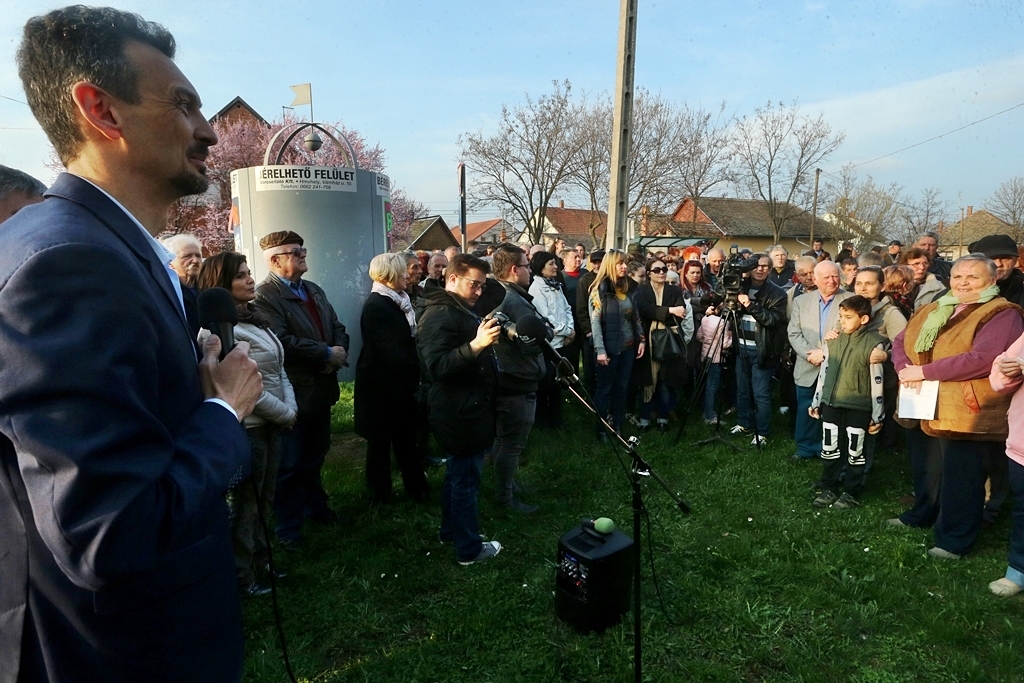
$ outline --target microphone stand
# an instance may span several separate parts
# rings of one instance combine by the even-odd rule
[[[644,508],[642,500],[641,477],[650,477],[657,482],[674,502],[682,513],[687,514],[692,510],[687,502],[669,486],[637,452],[639,440],[635,435],[625,439],[599,414],[595,405],[568,361],[561,356],[556,366],[556,381],[569,390],[584,407],[597,418],[604,429],[631,457],[630,476],[632,491],[633,530],[634,538],[633,576],[634,660],[634,683],[641,683],[641,637],[642,633],[641,614],[641,575],[642,563],[641,540],[641,525]]]

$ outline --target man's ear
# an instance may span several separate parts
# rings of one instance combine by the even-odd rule
[[[101,88],[91,83],[82,81],[72,85],[72,98],[84,123],[86,137],[91,137],[89,130],[111,141],[122,139],[122,121],[119,115],[118,108],[121,102]]]

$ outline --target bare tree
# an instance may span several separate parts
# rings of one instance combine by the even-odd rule
[[[895,181],[887,186],[876,185],[870,176],[861,181],[852,165],[847,165],[840,172],[838,179],[826,184],[819,196],[819,203],[830,215],[829,220],[824,222],[825,232],[838,240],[849,240],[860,241],[865,235],[888,236],[898,231],[903,220],[903,208],[900,202],[902,189]]]
[[[584,196],[590,212],[588,231],[595,245],[601,243],[596,232],[602,221],[601,212],[607,208],[608,204],[610,176],[611,142],[613,123],[613,112],[610,99],[605,95],[590,102],[584,101],[581,107],[576,131],[577,139],[577,161],[573,166],[570,176],[570,186]]]
[[[540,242],[546,211],[555,193],[566,184],[577,162],[578,137],[576,131],[578,108],[571,99],[571,85],[568,80],[561,83],[553,80],[554,92],[534,99],[527,95],[524,103],[511,108],[503,106],[498,132],[489,138],[480,131],[459,135],[459,143],[463,159],[474,176],[469,182],[469,197],[473,207],[498,203],[524,224],[527,233],[533,242]]]
[[[1012,236],[1019,244],[1024,238],[1024,177],[1017,176],[1001,184],[986,203],[984,207],[997,217],[1011,225],[1013,232]]]
[[[628,215],[635,218],[647,207],[651,216],[667,213],[678,201],[682,193],[693,188],[699,196],[725,179],[724,161],[728,156],[728,121],[723,118],[724,106],[717,116],[700,108],[678,107],[659,96],[639,88],[634,101],[633,137],[631,141]],[[579,161],[572,176],[572,184],[584,197],[593,215],[591,234],[596,238],[597,213],[608,205],[612,127],[612,104],[606,95],[590,103],[584,102],[579,129]]]
[[[905,244],[913,244],[918,234],[925,231],[937,231],[941,225],[949,219],[949,203],[941,198],[941,192],[937,187],[924,188],[919,198],[905,198],[901,204],[901,220],[891,235]]]
[[[682,146],[679,157],[678,179],[683,190],[694,202],[694,219],[701,198],[705,197],[716,187],[729,181],[733,176],[729,165],[733,151],[732,132],[733,116],[726,116],[726,102],[722,101],[717,114],[700,107],[692,108],[685,104],[682,114]]]
[[[758,108],[752,118],[745,117],[737,124],[734,145],[735,158],[739,166],[738,184],[753,198],[765,201],[773,226],[773,241],[778,242],[785,224],[791,219],[805,212],[810,199],[812,172],[840,146],[845,137],[842,132],[834,133],[820,113],[816,119],[801,115],[795,102],[788,106],[780,102],[777,106],[770,102],[763,107]]]

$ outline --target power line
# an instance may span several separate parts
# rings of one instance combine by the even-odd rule
[[[9,97],[1,95],[0,94],[0,98],[28,106],[26,102]]]
[[[941,138],[951,134],[965,129],[1024,106],[1024,102],[1016,105],[944,133],[881,156],[851,166],[851,168],[856,168],[891,156]]]

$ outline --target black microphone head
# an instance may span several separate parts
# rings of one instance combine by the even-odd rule
[[[217,323],[227,323],[234,325],[238,323],[238,311],[234,300],[229,291],[223,288],[211,288],[200,292],[197,303],[199,323],[201,327],[213,331]]]
[[[536,340],[550,340],[550,332],[548,327],[540,317],[532,314],[527,314],[520,318],[516,323],[516,332],[520,339],[527,343],[535,343]]]

